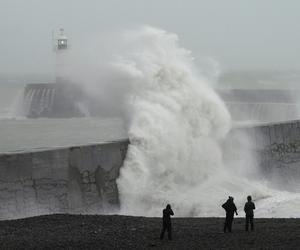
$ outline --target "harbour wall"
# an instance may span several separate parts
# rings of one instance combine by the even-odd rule
[[[108,211],[112,212],[118,208],[119,202],[116,179],[119,175],[119,170],[122,165],[127,152],[128,142],[127,140],[110,142],[94,145],[79,146],[67,148],[52,149],[41,151],[26,152],[6,154],[0,154],[0,219],[17,218],[42,214],[57,213],[102,213]]]
[[[74,84],[66,83],[37,83],[35,84],[27,84],[25,88],[23,96],[22,115],[23,115],[29,118],[37,118],[42,117],[55,118],[78,117],[82,117],[86,115],[80,110],[80,106],[78,104],[82,101],[83,91]]]
[[[231,130],[226,139],[226,148],[238,148],[237,152],[242,148],[251,154],[251,158],[256,160],[250,163],[257,168],[258,174],[271,184],[276,184],[276,188],[288,191],[300,192],[300,121],[298,120],[279,123],[269,123],[236,127],[235,129]],[[244,160],[242,155],[240,161],[241,168],[247,164],[247,155]],[[226,157],[231,157],[230,155]]]
[[[42,214],[57,213],[112,213],[117,211],[119,207],[119,200],[116,180],[119,175],[119,171],[126,156],[129,140],[123,140],[93,145],[89,145],[40,151],[0,154],[0,219],[17,218]],[[255,158],[260,174],[272,183],[274,181],[277,185],[281,185],[283,190],[300,192],[300,121],[291,121],[285,123],[250,125],[252,126],[240,126],[231,130],[224,142],[225,157],[232,159],[236,157],[240,160],[241,169],[248,162],[239,149],[243,148]]]

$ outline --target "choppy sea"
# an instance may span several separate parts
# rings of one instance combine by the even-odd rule
[[[0,152],[7,152],[67,146],[101,142],[127,138],[127,135],[124,123],[122,119],[114,118],[94,118],[90,117],[82,118],[56,119],[48,119],[44,118],[36,119],[28,119],[16,116],[17,110],[20,100],[22,100],[23,91],[26,83],[39,82],[48,82],[50,77],[45,77],[45,81],[42,76],[21,76],[7,75],[4,77],[0,75]],[[300,78],[300,73],[296,71],[281,72],[275,71],[234,71],[222,74],[219,79],[216,85],[217,87],[238,88],[299,88]]]

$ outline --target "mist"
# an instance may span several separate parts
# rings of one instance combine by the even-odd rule
[[[218,62],[222,71],[233,70],[265,69],[286,70],[294,69],[299,71],[300,65],[296,51],[300,49],[299,45],[300,35],[298,31],[300,20],[298,12],[300,2],[292,0],[287,2],[268,0],[241,1],[237,0],[230,0],[225,2],[215,1],[201,1],[191,0],[187,2],[179,0],[175,1],[167,0],[163,2],[156,0],[150,2],[133,0],[122,2],[114,0],[109,2],[92,0],[88,3],[63,1],[43,1],[31,0],[26,2],[18,0],[0,0],[0,29],[2,38],[0,49],[0,64],[1,74],[48,74],[54,76],[54,55],[52,49],[51,32],[64,27],[70,39],[70,46],[76,46],[77,41],[86,41],[82,46],[86,47],[96,34],[102,34],[102,39],[113,30],[123,30],[133,26],[146,24],[159,27],[179,35],[181,44],[192,51],[198,65],[204,57],[211,58]]]

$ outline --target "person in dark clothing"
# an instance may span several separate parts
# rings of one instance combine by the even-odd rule
[[[234,216],[234,214],[235,212],[237,216],[238,215],[236,206],[235,205],[233,201],[234,200],[233,197],[229,196],[228,200],[222,205],[226,212],[226,217],[224,225],[224,234],[228,228],[229,233],[232,229],[232,224]]]
[[[164,238],[164,234],[167,229],[168,235],[168,239],[171,240],[172,240],[172,233],[171,218],[174,214],[174,213],[171,208],[170,204],[168,204],[164,210],[163,208],[163,225],[160,237],[160,239],[162,239]]]
[[[246,216],[246,221],[245,230],[248,231],[249,224],[250,222],[251,227],[251,231],[255,230],[254,229],[254,225],[253,221],[254,217],[254,213],[253,210],[255,209],[255,205],[252,201],[252,197],[249,195],[247,198],[247,202],[245,204],[244,209]]]

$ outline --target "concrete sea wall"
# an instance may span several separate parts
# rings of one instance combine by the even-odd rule
[[[119,170],[123,163],[127,151],[128,141],[124,140],[95,145],[79,146],[67,148],[53,149],[42,151],[7,154],[0,154],[0,219],[23,217],[41,214],[56,213],[87,213],[104,212],[105,210],[112,211],[118,207],[119,201],[116,180],[119,174]]]
[[[93,213],[114,212],[120,206],[116,181],[119,175],[119,171],[126,156],[129,140],[123,140],[95,145],[90,145],[31,152],[4,154],[0,154],[0,219],[23,217],[51,213]],[[261,175],[271,182],[276,182],[277,187],[281,185],[283,190],[300,192],[300,120],[283,123],[254,125],[239,127],[231,130],[224,143],[225,147],[232,153],[227,155],[231,160],[237,156],[241,169],[249,160],[243,156],[240,150],[236,150],[236,154],[234,148],[239,149],[243,147],[254,156]]]
[[[262,176],[263,176],[272,183],[276,183],[277,187],[280,187],[284,190],[300,192],[300,121],[295,121],[263,124],[248,126],[233,129],[228,136],[229,143],[235,143],[235,140],[231,138],[246,136],[246,140],[251,142],[248,146],[248,150],[254,155],[257,162],[256,163]],[[233,145],[229,145],[229,147],[233,147]]]

